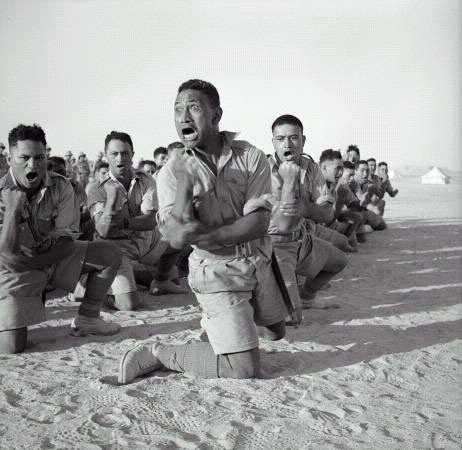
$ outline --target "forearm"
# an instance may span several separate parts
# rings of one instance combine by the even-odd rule
[[[265,210],[258,210],[238,219],[232,224],[222,226],[216,229],[201,235],[199,238],[199,242],[206,242],[210,244],[216,244],[225,246],[234,245],[250,241],[262,237],[267,233],[270,217],[270,212]]]
[[[298,179],[287,181],[285,181],[282,187],[281,196],[281,200],[277,206],[274,209],[272,213],[272,220],[280,232],[285,233],[291,232],[300,222],[298,187]],[[296,205],[297,212],[289,212],[284,209],[284,205],[290,205],[288,204]]]
[[[0,252],[16,253],[19,251],[18,246],[18,230],[20,219],[19,213],[11,212],[5,212],[3,219],[3,224],[0,235]]]
[[[103,213],[96,218],[95,219],[95,228],[98,234],[103,238],[108,238],[114,230],[117,230],[121,228],[122,224],[118,214],[116,210],[116,198],[112,199],[107,199],[104,208]]]
[[[193,206],[193,187],[186,184],[183,180],[179,180],[178,183],[175,199],[171,212],[172,215],[177,218],[181,221],[186,222],[190,221],[194,219]]]
[[[312,202],[303,204],[303,217],[310,219],[317,223],[330,223],[334,218],[334,210],[331,204],[327,204],[319,205]]]

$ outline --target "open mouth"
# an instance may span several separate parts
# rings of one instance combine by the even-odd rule
[[[198,133],[194,129],[190,127],[187,127],[182,129],[182,136],[185,141],[193,141],[198,138]]]
[[[36,180],[38,177],[37,173],[35,172],[30,172],[26,174],[26,176],[27,180],[31,182]]]
[[[284,158],[286,161],[290,161],[294,159],[294,157],[293,153],[289,150],[284,152]]]

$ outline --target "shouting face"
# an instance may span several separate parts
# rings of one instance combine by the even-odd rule
[[[46,150],[45,146],[42,142],[29,140],[17,141],[16,145],[10,148],[9,163],[12,169],[14,176],[20,187],[26,190],[35,190],[40,186],[46,175],[47,169],[47,165]]]
[[[300,127],[296,125],[288,124],[282,124],[284,125],[279,125],[274,128],[272,141],[275,152],[281,162],[288,161],[293,161],[298,162],[305,143],[305,138]]]
[[[185,147],[190,148],[198,147],[199,148],[205,148],[212,142],[212,137],[217,130],[219,121],[221,118],[221,107],[214,108],[210,105],[210,101],[205,93],[201,91],[191,89],[187,89],[180,92],[177,96],[174,109],[175,115],[175,123],[178,135]]]

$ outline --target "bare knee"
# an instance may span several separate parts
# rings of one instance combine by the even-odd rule
[[[17,329],[0,331],[0,353],[5,354],[11,354],[23,352],[26,347],[27,341],[27,327]]]
[[[114,308],[121,311],[132,311],[138,309],[138,295],[137,291],[128,293],[115,295],[114,294],[114,299],[113,304]]]

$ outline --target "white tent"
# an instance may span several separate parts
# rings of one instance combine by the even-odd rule
[[[426,184],[447,184],[451,182],[451,178],[443,172],[439,168],[435,166],[426,174],[422,176],[421,177],[421,183]]]

